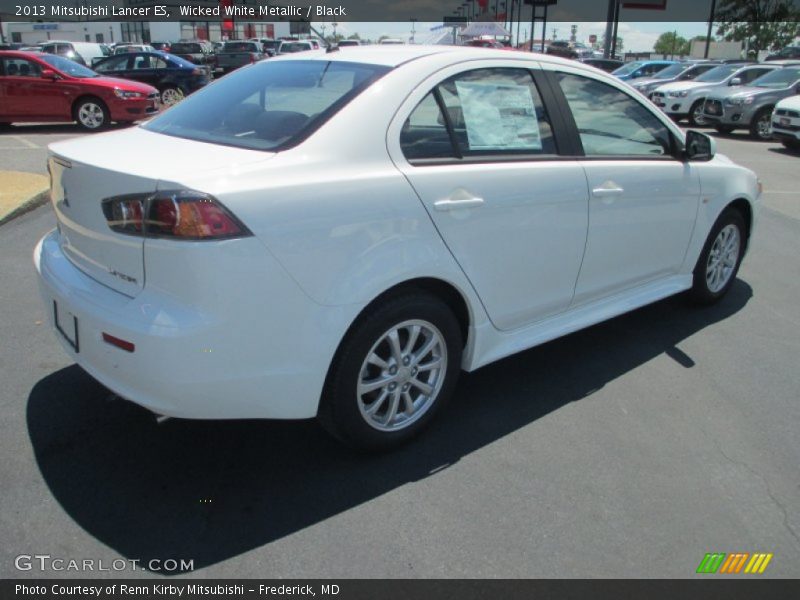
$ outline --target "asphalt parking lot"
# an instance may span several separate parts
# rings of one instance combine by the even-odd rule
[[[680,298],[670,299],[494,364],[462,378],[451,406],[425,435],[400,451],[380,456],[359,456],[334,443],[314,422],[196,422],[173,420],[158,426],[151,413],[116,398],[69,361],[47,326],[30,258],[35,241],[56,224],[48,206],[40,208],[0,228],[0,374],[0,430],[2,502],[0,514],[0,578],[170,575],[147,567],[150,560],[193,560],[195,577],[325,578],[370,577],[692,577],[707,552],[766,552],[775,554],[764,577],[800,577],[800,310],[800,195],[795,178],[800,158],[776,143],[753,142],[740,135],[718,137],[719,151],[757,172],[765,184],[764,204],[754,242],[728,298],[714,307],[697,310]],[[0,133],[0,163],[6,169],[44,173],[45,144],[79,134],[72,125],[18,126]],[[39,554],[67,560],[140,560],[137,570],[81,572],[14,568],[16,556]]]

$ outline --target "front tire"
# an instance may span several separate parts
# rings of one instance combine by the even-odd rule
[[[746,226],[741,214],[737,209],[727,208],[720,216],[711,231],[701,253],[693,273],[693,286],[690,292],[692,299],[699,304],[709,305],[717,302],[728,292],[735,279],[744,254],[746,235]]]
[[[754,117],[750,126],[750,135],[755,139],[762,141],[767,141],[772,139],[770,130],[771,126],[771,118],[772,108],[765,108],[758,111]]]
[[[705,100],[701,99],[694,103],[690,109],[688,118],[690,126],[703,126],[707,124],[707,121],[703,115],[704,104]]]
[[[371,309],[357,321],[342,343],[331,366],[320,406],[318,417],[323,427],[335,437],[350,446],[362,450],[386,450],[404,443],[424,429],[451,396],[460,371],[463,342],[459,323],[447,305],[434,296],[419,290],[392,297]]]
[[[91,131],[98,131],[109,125],[110,121],[110,114],[104,102],[97,98],[84,98],[75,105],[73,117],[84,130]]]

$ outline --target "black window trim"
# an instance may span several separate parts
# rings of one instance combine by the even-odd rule
[[[574,117],[558,81],[557,74],[562,73],[566,75],[582,76],[597,82],[609,84],[598,79],[584,75],[580,75],[566,71],[550,70],[543,69],[542,72],[546,75],[556,99],[555,103],[559,108],[567,131],[573,142],[575,150],[575,155],[584,161],[594,162],[599,161],[655,161],[659,162],[670,161],[685,162],[682,150],[682,146],[671,129],[666,124],[662,123],[669,133],[670,139],[671,153],[657,156],[643,155],[604,155],[592,156],[586,155]],[[628,94],[631,99],[641,104],[647,109],[645,105],[632,95]],[[626,93],[620,89],[620,93]]]
[[[534,68],[527,66],[494,66],[490,67],[475,67],[448,77],[437,83],[429,93],[433,94],[443,118],[455,157],[415,158],[406,158],[401,146],[401,152],[409,165],[416,167],[466,165],[501,163],[541,162],[549,162],[573,158],[573,154],[565,154],[563,150],[573,147],[572,140],[565,133],[565,128],[548,80],[542,77],[544,71],[540,68]],[[556,148],[556,153],[538,154],[521,152],[503,151],[488,154],[486,153],[464,154],[458,144],[454,129],[439,88],[445,81],[469,71],[485,69],[509,69],[526,72],[530,76],[548,116]],[[420,105],[416,104],[410,115]]]

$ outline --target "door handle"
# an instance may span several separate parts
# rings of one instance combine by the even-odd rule
[[[605,186],[592,189],[593,196],[600,198],[605,197],[609,197],[622,195],[624,193],[624,189],[620,187],[614,186]]]
[[[484,204],[484,199],[477,197],[469,197],[471,198],[455,199],[448,199],[436,201],[433,205],[437,211],[445,211],[478,207]]]

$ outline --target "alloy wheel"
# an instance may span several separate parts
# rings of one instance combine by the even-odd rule
[[[710,250],[706,268],[706,281],[709,291],[716,294],[722,290],[728,283],[737,265],[740,249],[740,231],[734,224],[730,224],[721,229]]]
[[[102,126],[105,120],[105,115],[103,109],[97,104],[93,102],[86,102],[79,107],[78,115],[78,119],[83,126],[89,129],[96,129]]]
[[[447,346],[441,332],[432,324],[423,320],[408,320],[387,330],[371,348],[361,366],[356,393],[360,412],[370,426],[381,431],[399,431],[409,426],[425,414],[434,403],[443,385],[447,369]]]
[[[171,106],[183,100],[185,96],[181,89],[173,88],[168,88],[162,91],[161,96],[162,103],[166,106]]]

